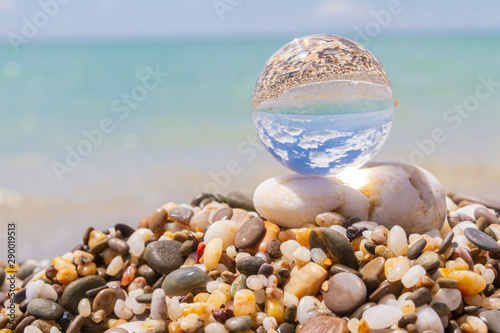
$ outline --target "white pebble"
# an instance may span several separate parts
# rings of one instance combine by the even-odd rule
[[[462,296],[459,290],[458,289],[446,288],[441,288],[432,298],[430,305],[431,306],[435,303],[445,303],[450,309],[452,311],[456,310],[460,305],[462,300]]]
[[[182,312],[181,311],[181,307],[179,302],[178,297],[172,297],[168,302],[168,307],[167,305],[168,311],[168,316],[172,321],[176,321],[177,319],[181,317]]]
[[[202,322],[201,321],[198,315],[192,313],[180,319],[180,326],[183,331],[194,331],[197,327],[201,327]]]
[[[460,212],[466,215],[475,220],[475,210],[478,208],[487,208],[487,207],[481,204],[471,204],[464,206],[457,209],[457,212]]]
[[[50,333],[61,333],[61,331],[57,328],[58,327],[52,326],[50,330]]]
[[[142,239],[138,239],[136,240],[130,244],[130,248],[129,251],[132,255],[136,257],[140,257],[145,249],[145,243]]]
[[[164,320],[167,314],[167,307],[165,295],[165,291],[161,288],[157,288],[153,293],[152,297],[151,306],[151,318],[155,320]]]
[[[247,278],[246,283],[247,287],[252,290],[257,290],[261,289],[265,287],[267,283],[267,278],[263,275],[252,275]]]
[[[457,246],[460,247],[464,247],[468,249],[472,246],[472,243],[467,239],[465,235],[462,235],[454,237],[453,242],[457,243]]]
[[[28,284],[26,288],[26,300],[30,301],[35,298],[52,299],[50,300],[57,301],[58,297],[57,293],[51,285],[47,284],[42,280],[38,280]]]
[[[319,315],[319,312],[317,311],[321,304],[319,300],[315,297],[311,296],[305,296],[300,299],[297,310],[297,319],[300,324],[304,324],[310,319]]]
[[[396,225],[391,228],[387,237],[387,248],[393,252],[397,256],[401,256],[405,255],[408,249],[408,245],[405,230],[401,227]]]
[[[386,305],[399,306],[399,304],[394,295],[390,294],[386,294],[379,300],[378,304],[382,305]]]
[[[347,238],[346,233],[346,228],[343,227],[338,225],[334,225],[329,228],[338,232],[343,235],[343,236]]]
[[[73,253],[69,252],[61,256],[63,258],[69,261],[69,262],[73,262],[74,258],[74,257]]]
[[[285,292],[284,295],[283,302],[285,307],[292,305],[298,306],[299,302],[299,299],[294,295],[288,292]]]
[[[118,255],[114,257],[108,266],[106,270],[106,274],[112,276],[113,276],[119,273],[123,267],[124,261],[123,263],[123,258],[119,255]]]
[[[494,279],[495,279],[495,275],[492,269],[486,269],[484,273],[482,275],[483,278],[486,282],[486,284],[490,284],[493,283]]]
[[[293,254],[297,248],[301,246],[297,241],[293,240],[289,240],[284,242],[280,245],[280,249],[282,253],[284,258],[288,260],[289,262],[293,262],[294,260]]]
[[[206,284],[206,288],[208,293],[211,293],[217,289],[220,283],[221,282],[215,281],[211,281]]]
[[[24,333],[43,333],[39,328],[35,326],[30,325],[26,327],[25,328],[23,332]]]
[[[266,287],[269,288],[276,288],[278,284],[278,279],[276,275],[272,274],[267,278],[267,282]]]
[[[325,260],[327,259],[327,256],[322,249],[318,248],[314,248],[310,251],[311,253],[311,258],[315,263],[320,264]]]
[[[378,305],[368,309],[363,312],[362,318],[367,321],[369,327],[374,330],[387,328],[396,323],[403,317],[403,313],[401,309],[397,306],[387,305]]]
[[[266,317],[263,321],[263,326],[266,331],[273,329],[273,330],[277,328],[277,322],[275,318],[273,317]]]
[[[455,236],[459,236],[464,235],[464,229],[469,228],[473,228],[477,229],[477,227],[474,222],[468,221],[463,221],[465,222],[461,222],[455,226],[452,230],[454,231]]]
[[[140,240],[145,241],[152,237],[153,236],[153,232],[148,228],[142,228],[138,229],[128,238],[127,243],[130,247],[136,240]]]
[[[419,265],[416,265],[412,267],[402,276],[401,281],[406,288],[409,288],[416,284],[422,276],[426,275],[426,271],[423,267]]]
[[[228,257],[234,261],[238,253],[235,246],[233,245],[230,246],[226,248],[226,253]]]
[[[125,301],[118,299],[115,304],[114,308],[114,312],[118,318],[127,320],[133,316],[133,312],[126,306]]]
[[[215,323],[211,323],[206,326],[205,327],[204,332],[207,333],[228,333],[228,332],[224,325],[220,323],[216,322]]]
[[[438,315],[429,305],[425,304],[425,305],[421,306],[416,309],[417,319],[415,324],[417,328],[418,332],[430,331],[437,332],[444,332],[443,325]]]
[[[213,223],[206,232],[204,236],[204,241],[208,244],[212,239],[219,238],[223,241],[222,250],[225,251],[229,246],[233,245],[239,228],[235,222],[231,220],[222,220]]]
[[[89,300],[86,298],[82,298],[79,303],[78,306],[78,310],[79,314],[84,315],[82,316],[87,317],[90,315],[91,311],[91,306]]]
[[[311,251],[307,248],[303,246],[299,246],[293,253],[293,258],[298,261],[305,262],[309,262],[311,259]]]

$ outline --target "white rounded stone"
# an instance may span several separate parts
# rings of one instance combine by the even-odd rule
[[[405,230],[401,227],[396,225],[391,228],[388,235],[387,240],[387,248],[393,252],[397,256],[401,256],[405,255],[408,249],[408,244]]]
[[[216,238],[220,238],[223,242],[222,249],[224,252],[229,246],[234,245],[234,243],[238,230],[237,226],[235,222],[231,220],[221,220],[213,223],[208,229],[205,234],[204,238],[205,244]]]
[[[364,311],[362,317],[368,324],[369,328],[374,330],[387,328],[396,323],[403,317],[403,313],[401,309],[397,306],[389,305],[378,305],[370,308]]]
[[[271,222],[287,228],[299,228],[308,223],[315,223],[315,219],[318,214],[330,211],[334,211],[347,218],[357,216],[366,219],[369,206],[368,199],[358,191],[348,186],[341,184],[335,177],[316,177],[292,174],[270,178],[259,185],[254,194],[254,205],[258,213]]]
[[[443,325],[437,313],[428,305],[424,305],[417,308],[416,311],[418,318],[415,324],[417,328],[418,332],[431,331],[437,333],[443,333],[444,331]]]
[[[456,310],[460,305],[462,300],[462,296],[459,290],[458,289],[446,288],[441,288],[432,298],[430,305],[431,306],[436,303],[442,303],[447,304],[451,311],[452,311]]]

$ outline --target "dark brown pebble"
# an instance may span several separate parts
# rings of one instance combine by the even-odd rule
[[[188,236],[185,232],[179,231],[178,231],[173,234],[173,238],[172,239],[174,240],[182,243],[188,240]]]
[[[367,289],[367,294],[369,295],[373,293],[379,287],[380,283],[379,279],[377,277],[371,276],[364,276],[362,279]]]
[[[37,319],[33,316],[26,316],[18,325],[17,323],[16,329],[12,332],[17,333],[23,333],[25,328]]]
[[[91,254],[95,256],[100,253],[105,249],[108,247],[108,243],[110,239],[111,238],[107,237],[106,238],[97,243],[91,247],[88,251]]]
[[[489,225],[490,224],[500,224],[500,219],[498,218],[492,213],[487,209],[482,207],[479,207],[475,209],[474,214],[475,218],[478,219],[481,217],[483,217]]]
[[[494,285],[492,284],[487,284],[484,290],[483,289],[483,293],[485,297],[489,297],[494,293],[496,289]]]
[[[195,196],[191,202],[192,205],[195,206],[199,206],[202,200],[203,200],[210,197],[214,197],[214,195],[210,193],[199,193],[199,194]]]
[[[363,277],[374,277],[378,279],[378,278],[384,270],[385,259],[382,257],[376,257],[376,258],[370,261],[360,269],[360,273],[361,273]]]
[[[354,248],[347,238],[339,232],[329,228],[319,227],[310,231],[309,238],[309,242],[310,248],[318,247],[322,249],[332,261],[336,261],[339,263],[354,269],[358,269],[359,263],[355,255]]]
[[[85,293],[85,297],[88,298],[92,298],[96,296],[99,292],[105,289],[106,289],[110,288],[106,285],[105,285],[103,286],[102,286],[89,290]]]
[[[90,233],[95,229],[91,226],[89,226],[86,230],[83,235],[83,243],[84,245],[88,245],[88,240],[89,242]]]
[[[208,272],[208,276],[213,280],[215,280],[220,277],[221,273],[217,270],[215,269],[213,270],[212,270]]]
[[[389,282],[385,281],[384,282],[380,284],[380,285],[374,292],[370,294],[369,299],[370,303],[371,302],[379,303],[377,302],[385,295],[389,292],[390,287],[391,287]]]
[[[212,314],[215,320],[220,323],[224,324],[227,319],[234,317],[234,314],[232,310],[227,308],[222,308],[224,309],[216,309],[212,310]]]
[[[259,269],[258,273],[259,275],[261,274],[267,277],[268,277],[273,274],[274,270],[273,266],[272,265],[268,263],[263,263]]]
[[[80,314],[74,317],[74,318],[71,322],[66,332],[67,333],[79,333],[83,325],[85,318],[83,315]]]
[[[148,228],[149,228],[149,221],[150,217],[149,216],[145,216],[147,217],[142,218],[139,222],[137,226],[137,229]]]
[[[265,225],[262,219],[257,217],[253,217],[244,223],[240,228],[236,236],[235,245],[237,248],[244,249],[248,248],[256,244],[261,240],[264,235],[266,231]]]
[[[481,204],[489,208],[491,208],[498,212],[500,212],[500,201],[495,200],[487,198],[485,198],[459,193],[454,196],[453,201],[456,203],[460,203],[460,201],[465,200]]]
[[[357,227],[351,226],[346,229],[346,235],[350,242],[357,238],[362,236],[363,231],[365,231],[368,229],[365,227]]]
[[[48,268],[47,268],[45,272],[45,276],[50,280],[54,280],[56,278],[58,270],[53,266],[52,266]]]
[[[398,327],[403,328],[410,324],[415,324],[417,320],[417,315],[414,313],[410,313],[412,314],[405,314],[398,322]]]
[[[221,220],[230,220],[233,215],[233,209],[232,209],[228,207],[225,207],[218,210],[217,211],[213,216],[212,220],[215,222]]]
[[[281,252],[280,247],[282,243],[279,239],[272,239],[268,241],[266,245],[266,251],[272,259],[278,259],[282,257],[282,253]]]
[[[474,262],[472,256],[469,251],[465,248],[461,247],[458,247],[457,250],[458,257],[462,258],[468,265],[469,266],[469,270],[473,270],[474,268]]]
[[[53,289],[55,290],[59,297],[62,294],[63,290],[62,286],[56,283],[52,284]]]
[[[289,323],[285,322],[283,323],[282,323],[278,326],[277,331],[279,333],[295,333],[295,326]]]
[[[115,304],[118,298],[115,292],[108,288],[107,289],[101,290],[96,296],[93,302],[92,309],[94,312],[100,310],[104,310],[106,314],[106,316],[110,316],[113,313]]]
[[[184,296],[184,297],[179,297],[180,303],[193,303],[194,299],[194,297],[193,293],[190,292]]]
[[[473,228],[464,228],[464,234],[468,240],[481,249],[492,252],[496,252],[500,251],[500,247],[494,239],[489,236],[485,233],[477,229]]]
[[[440,287],[441,288],[448,288],[452,289],[457,287],[458,285],[458,281],[453,279],[447,278],[438,278],[436,282]]]
[[[123,240],[118,238],[110,238],[108,242],[108,247],[117,253],[122,256],[124,256],[129,253],[130,248],[128,244]]]
[[[480,308],[476,306],[471,305],[469,306],[465,306],[464,309],[463,314],[466,315],[473,315],[477,314],[477,313],[480,309]]]
[[[417,259],[422,253],[423,250],[427,244],[427,240],[422,238],[422,239],[417,240],[408,250],[407,254],[407,258],[411,260]]]
[[[278,273],[281,278],[285,279],[289,277],[290,275],[290,270],[286,268],[282,268],[278,270]]]
[[[349,331],[347,325],[347,321],[341,318],[328,316],[316,316],[307,321],[299,332],[304,333],[348,333]]]
[[[121,232],[123,237],[126,238],[130,237],[135,231],[137,229],[135,229],[130,226],[126,224],[119,223],[114,225],[115,230],[116,230]]]
[[[169,218],[174,221],[177,222],[187,225],[190,221],[193,215],[194,215],[193,210],[190,209],[185,207],[176,207],[169,210]]]
[[[236,271],[236,267],[235,261],[230,258],[224,251],[221,255],[219,262],[225,266],[228,270],[230,272],[235,273]]]
[[[221,273],[222,281],[222,282],[226,283],[230,285],[231,285],[236,277],[236,275],[229,271],[225,271]]]
[[[432,309],[437,313],[439,317],[447,316],[452,313],[451,312],[449,306],[444,303],[437,302],[432,305]]]
[[[14,296],[16,305],[17,304],[19,304],[26,299],[26,288],[19,289],[21,290],[16,291],[15,295]]]
[[[370,254],[375,255],[375,250],[377,246],[378,245],[372,242],[366,242],[364,245],[365,248]]]
[[[161,208],[156,210],[155,210],[149,219],[149,228],[155,234],[161,231],[163,231],[168,218],[168,213],[165,209]]]
[[[332,274],[333,275],[344,272],[353,274],[359,277],[360,278],[364,277],[363,276],[360,272],[344,265],[338,264],[336,264],[332,266],[330,270]]]
[[[171,240],[162,240],[151,243],[146,246],[145,253],[148,264],[156,271],[162,274],[168,274],[173,271],[179,268],[185,262],[179,251],[180,249],[181,243]]]
[[[25,311],[26,313],[27,307],[30,301],[27,299],[23,300],[19,305],[19,310],[24,313]]]
[[[200,202],[199,206],[200,208],[204,208],[205,207],[214,201],[215,201],[215,197],[209,197],[204,199]]]
[[[459,245],[455,242],[452,242],[452,243],[445,252],[444,255],[444,259],[446,260],[450,259],[453,255],[455,251],[458,246]]]

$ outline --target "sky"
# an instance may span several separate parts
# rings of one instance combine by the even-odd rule
[[[88,39],[92,40],[158,38],[175,38],[234,37],[286,35],[313,33],[330,33],[348,35],[376,33],[378,28],[384,33],[444,33],[454,31],[487,31],[500,32],[500,2],[496,0],[469,1],[465,0],[386,0],[333,0],[329,1],[279,0],[181,0],[177,1],[161,0],[138,1],[134,0],[0,0],[0,42],[7,42],[15,38],[35,39],[40,41],[59,39]]]

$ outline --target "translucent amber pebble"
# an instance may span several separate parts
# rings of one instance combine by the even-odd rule
[[[405,258],[401,257],[393,257],[395,258],[390,258],[385,261],[384,267],[384,271],[388,281],[391,282],[399,281],[410,268],[410,264]]]
[[[225,296],[226,298],[226,302],[231,300],[231,295],[230,291],[231,287],[229,284],[225,283],[220,283],[217,288],[217,290],[221,291]]]
[[[308,247],[309,245],[309,239],[310,229],[306,228],[299,228],[301,229],[297,229],[295,235],[297,241],[301,246]]]
[[[234,294],[233,311],[235,316],[239,316],[250,315],[254,313],[256,309],[256,300],[253,291],[246,289],[242,289]]]
[[[78,274],[75,268],[64,267],[64,268],[58,270],[56,277],[57,281],[61,284],[65,285],[70,283],[74,281],[78,278]]]
[[[223,240],[219,238],[214,238],[208,242],[205,248],[203,256],[204,258],[204,264],[206,268],[210,271],[216,269],[218,263],[222,253]]]
[[[208,319],[211,315],[213,310],[214,310],[214,306],[211,304],[203,302],[198,302],[196,303],[192,303],[185,305],[182,309],[182,316],[185,317],[189,315],[190,314],[194,314],[198,315],[199,318],[204,321]]]
[[[91,263],[83,264],[78,266],[77,269],[79,275],[84,276],[95,275],[97,270],[96,264],[93,262],[89,262]]]
[[[207,302],[213,305],[215,309],[219,309],[226,301],[226,296],[223,292],[219,290],[214,290],[208,299]]]
[[[93,247],[93,246],[106,238],[106,236],[104,233],[97,230],[92,230],[90,233],[89,237],[88,244],[89,247]]]
[[[282,299],[275,299],[267,298],[265,302],[265,311],[267,315],[275,318],[278,324],[284,322],[284,308]]]
[[[117,319],[119,320],[114,319],[110,319],[108,322],[109,328],[113,328],[127,323],[127,321],[123,319]],[[111,322],[111,321],[113,321],[112,325]]]
[[[199,293],[194,297],[193,302],[207,302],[207,301],[210,296],[210,294],[208,293]]]
[[[468,270],[469,268],[469,266],[462,258],[458,257],[455,261],[451,263],[449,269],[452,271],[464,270]]]
[[[458,283],[457,289],[461,292],[463,296],[473,295],[483,291],[486,286],[485,280],[479,275],[475,273],[469,271],[463,270],[453,271],[449,274],[449,278],[456,280]]]
[[[183,333],[180,323],[176,322],[170,322],[168,326],[168,332],[171,333]]]

